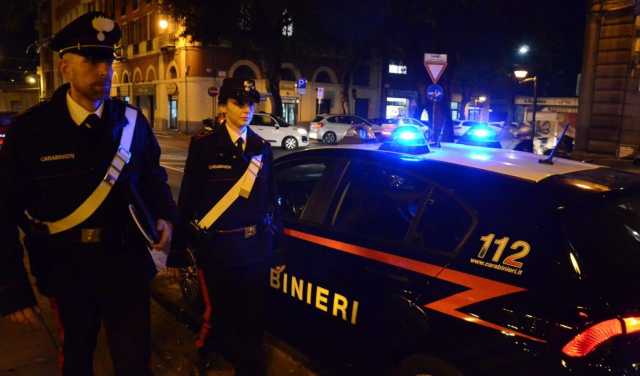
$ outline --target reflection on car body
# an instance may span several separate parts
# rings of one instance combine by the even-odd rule
[[[392,369],[401,374],[457,375],[548,374],[635,374],[640,357],[640,298],[637,290],[640,280],[640,178],[607,168],[557,158],[552,166],[538,163],[539,156],[521,152],[445,143],[423,155],[379,150],[379,144],[350,145],[301,151],[277,159],[274,168],[286,230],[277,245],[287,261],[284,273],[272,268],[267,283],[271,291],[272,333],[323,363],[352,365],[348,373],[382,374]]]

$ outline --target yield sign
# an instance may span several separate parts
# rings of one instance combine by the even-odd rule
[[[424,65],[433,83],[436,84],[441,77],[445,70],[447,65],[447,54],[438,54],[424,53]]]

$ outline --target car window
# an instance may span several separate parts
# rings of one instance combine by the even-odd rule
[[[278,193],[278,204],[282,210],[282,214],[284,219],[296,220],[301,218],[312,194],[318,185],[327,170],[327,162],[308,162],[306,163],[292,165],[278,170],[275,175]]]
[[[311,121],[314,122],[319,122],[323,120],[325,118],[322,116],[317,116]]]
[[[412,222],[417,214],[428,187],[427,183],[405,173],[370,165],[358,169],[347,184],[340,201],[339,206],[333,220],[333,225],[337,231],[351,234],[368,239],[376,239],[391,242],[403,242]]]
[[[341,121],[338,119],[342,118],[337,116],[333,116],[326,119],[328,120],[326,121],[334,123],[338,123]]]
[[[464,242],[474,226],[474,220],[472,214],[464,207],[462,203],[451,194],[438,187],[434,187],[429,194],[425,205],[423,214],[416,229],[416,237],[415,241],[426,250],[444,253],[450,253],[455,251]]]
[[[254,125],[264,126],[268,126],[272,125],[272,119],[267,115],[254,115],[251,124]]]

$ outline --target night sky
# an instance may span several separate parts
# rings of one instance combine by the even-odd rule
[[[451,1],[433,1],[435,20],[434,31],[424,35],[417,34],[415,38],[423,38],[428,48],[457,55],[459,64],[466,64],[468,69],[478,68],[479,74],[505,76],[517,62],[538,73],[541,95],[567,96],[575,95],[576,78],[581,69],[586,8],[584,0],[465,0],[462,5],[453,6]],[[18,26],[8,31],[4,25],[0,39],[0,79],[5,79],[18,70],[18,66],[29,66],[38,61],[33,53],[29,56],[25,52],[28,45],[36,39],[33,14],[22,12],[10,18]],[[525,59],[515,53],[520,43],[528,43],[533,50]],[[525,94],[527,88],[520,88]],[[420,54],[426,51],[416,51]]]

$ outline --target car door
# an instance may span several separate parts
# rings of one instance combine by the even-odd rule
[[[278,193],[277,204],[284,228],[283,235],[276,240],[276,252],[281,259],[273,262],[286,265],[285,270],[278,273],[274,267],[271,268],[268,283],[272,310],[271,327],[273,334],[285,340],[296,347],[310,354],[322,354],[324,350],[332,346],[330,342],[335,338],[332,328],[327,326],[327,320],[336,320],[331,308],[337,290],[330,276],[329,260],[326,253],[319,250],[320,246],[308,238],[327,236],[322,227],[333,198],[340,185],[341,178],[348,163],[345,159],[323,158],[311,158],[289,159],[276,164],[274,171]]]
[[[337,204],[329,222],[334,234],[333,240],[340,242],[331,265],[333,277],[345,295],[358,302],[359,308],[355,324],[342,326],[340,350],[343,355],[355,359],[373,358],[382,362],[388,355],[415,342],[424,331],[421,309],[414,303],[429,285],[429,278],[414,271],[426,267],[433,276],[440,270],[442,264],[431,260],[430,264],[426,263],[421,249],[412,244],[410,236],[424,207],[432,186],[430,182],[406,170],[401,164],[363,161],[351,165]]]

